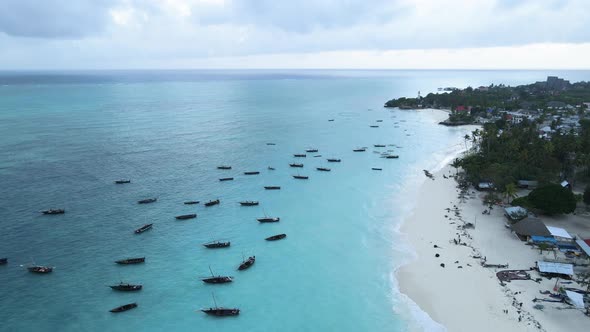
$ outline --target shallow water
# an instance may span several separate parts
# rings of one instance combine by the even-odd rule
[[[436,126],[436,111],[403,111],[382,109],[383,102],[393,97],[435,91],[437,87],[503,83],[517,84],[544,79],[551,72],[437,71],[166,71],[158,72],[0,73],[0,227],[0,256],[9,257],[9,265],[0,266],[0,320],[5,331],[115,331],[136,330],[271,331],[279,329],[287,331],[401,331],[417,323],[393,289],[392,272],[408,255],[394,230],[411,209],[415,187],[423,178],[422,169],[435,167],[449,155],[462,148],[465,129]],[[241,308],[239,318],[214,319],[194,310],[214,305],[210,293],[214,292],[219,305]],[[215,273],[235,276],[233,284],[205,285],[198,278],[209,274],[209,265]],[[144,284],[143,291],[135,293],[116,293],[106,286],[121,280]],[[32,275],[18,265],[32,262],[57,267],[51,275]],[[231,248],[208,251],[200,244],[215,239],[231,239]],[[146,264],[120,267],[113,260],[145,255]],[[256,264],[247,271],[235,271],[243,256],[256,255]],[[138,309],[115,315],[107,310],[128,302],[138,302]],[[44,216],[37,211],[49,208],[66,208],[66,215]],[[322,157],[292,158],[310,147],[317,148]],[[260,224],[255,219],[265,215],[281,217],[280,223]],[[563,72],[558,74],[572,80],[590,76],[587,72]],[[138,236],[132,231],[146,223],[154,223],[153,229]],[[381,159],[376,151],[390,150],[400,159]],[[240,207],[239,200],[259,200],[260,207]],[[285,232],[287,239],[269,243],[263,238]],[[197,213],[198,219],[176,221],[174,215]],[[138,205],[137,200],[157,196],[156,204]],[[201,203],[219,197],[221,205],[206,208]],[[131,178],[132,184],[114,185],[114,179]],[[266,185],[281,185],[281,191],[264,191]],[[306,164],[301,170],[287,166],[294,161]],[[328,157],[342,158],[342,163],[326,163]],[[292,179],[294,174],[309,175],[309,180]],[[200,205],[183,205],[186,200],[201,200]],[[216,170],[220,164],[232,165],[232,170]],[[367,152],[352,152],[352,148],[368,146]],[[260,171],[261,175],[243,176],[244,171]],[[219,178],[232,176],[235,181],[219,182]],[[314,170],[321,167],[331,167],[331,173]],[[393,144],[384,148],[373,148],[373,144]],[[380,118],[379,128],[369,128]]]

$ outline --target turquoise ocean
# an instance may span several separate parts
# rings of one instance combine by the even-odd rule
[[[422,95],[447,86],[463,87],[505,83],[513,85],[543,80],[551,74],[574,81],[590,79],[590,72],[580,71],[216,71],[190,71],[0,72],[0,257],[8,257],[8,264],[0,267],[0,331],[405,331],[417,328],[432,330],[440,328],[398,291],[393,271],[412,257],[412,251],[397,229],[413,208],[418,186],[425,179],[422,169],[437,170],[464,148],[467,129],[437,126],[438,110],[409,111],[383,108],[384,102],[394,97]],[[220,306],[241,308],[241,316],[217,319],[197,311],[213,305],[212,292]],[[222,285],[206,285],[198,278],[209,275],[209,267],[217,274],[234,276],[234,282]],[[122,280],[145,286],[139,293],[118,293],[107,287]],[[35,276],[22,267],[33,262],[56,267],[52,274]],[[207,250],[201,244],[214,239],[231,240],[229,249]],[[146,264],[122,266],[113,263],[117,259],[146,256]],[[256,255],[256,265],[245,271],[235,270],[244,256]],[[138,309],[112,315],[110,308],[137,301]],[[51,208],[66,208],[65,215],[45,216],[38,211]],[[281,217],[280,223],[260,224],[255,219],[266,215]],[[137,236],[132,231],[145,223],[154,223],[153,229]],[[265,237],[286,232],[287,239],[269,243]],[[178,221],[173,216],[197,212],[197,219]],[[303,158],[293,158],[294,153],[304,153],[308,147],[320,150]],[[260,206],[241,207],[240,200],[259,200]],[[154,204],[138,205],[138,199],[158,197]],[[400,159],[383,159],[379,153],[389,150]],[[203,202],[219,198],[222,204],[204,208]],[[131,184],[115,185],[113,180],[130,178]],[[305,163],[302,169],[289,168],[291,162]],[[183,205],[186,200],[200,200],[200,205]],[[281,186],[279,191],[263,190],[268,185]],[[325,158],[340,158],[342,163],[327,163]],[[330,167],[332,172],[317,172],[315,167]],[[296,174],[309,176],[308,180],[294,180]],[[233,166],[231,170],[215,169],[222,164]],[[352,152],[356,147],[368,147],[366,152]],[[245,171],[260,171],[259,175],[245,176]],[[219,182],[221,177],[234,177],[235,181]],[[374,148],[373,144],[386,144],[386,148]]]

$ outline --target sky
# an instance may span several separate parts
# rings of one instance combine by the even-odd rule
[[[43,69],[88,69],[273,68],[466,69],[590,69],[590,24],[587,19],[590,8],[590,0],[267,0],[0,0],[0,70]]]

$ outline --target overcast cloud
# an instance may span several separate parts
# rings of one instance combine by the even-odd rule
[[[229,59],[268,58],[270,67],[281,67],[280,63],[272,64],[272,56],[282,60],[286,54],[310,56],[336,52],[344,53],[421,51],[433,54],[441,50],[496,49],[510,47],[521,51],[525,45],[540,44],[558,47],[584,45],[590,42],[587,15],[590,11],[590,0],[465,0],[461,1],[419,0],[300,0],[294,1],[246,0],[1,0],[0,6],[0,68],[9,69],[32,68],[117,68],[154,66],[173,68],[176,64],[218,62],[220,58]]]

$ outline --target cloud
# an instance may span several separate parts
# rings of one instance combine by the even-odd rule
[[[8,66],[17,59],[30,59],[31,64],[42,60],[69,61],[74,65],[80,63],[91,65],[102,63],[107,67],[113,64],[164,63],[173,59],[184,63],[187,59],[204,58],[263,56],[277,54],[306,54],[354,51],[381,52],[392,50],[421,50],[509,47],[536,44],[573,44],[590,42],[585,16],[590,10],[590,0],[461,0],[451,1],[429,0],[308,0],[286,1],[256,0],[55,0],[38,1],[28,0],[1,0],[0,5],[0,37],[0,47],[11,50],[0,54],[0,64]]]

